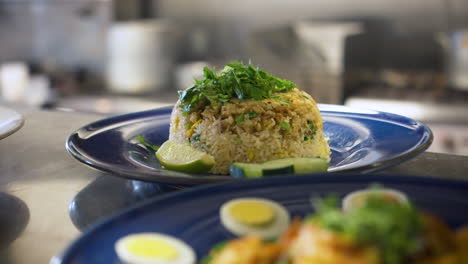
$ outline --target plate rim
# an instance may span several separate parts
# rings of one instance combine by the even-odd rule
[[[149,208],[155,205],[165,205],[164,200],[177,199],[186,199],[187,196],[198,196],[209,195],[214,190],[218,192],[224,189],[238,189],[247,185],[249,190],[257,188],[266,188],[280,185],[283,183],[299,185],[305,182],[309,184],[338,183],[346,183],[350,184],[355,183],[366,183],[368,184],[377,182],[383,184],[401,184],[421,186],[443,186],[449,188],[468,190],[468,180],[452,179],[410,175],[382,174],[350,174],[323,173],[319,174],[293,175],[294,180],[284,177],[272,177],[266,178],[246,179],[189,188],[169,193],[162,194],[136,204],[102,219],[98,221],[68,244],[66,248],[57,255],[52,258],[50,264],[64,264],[69,258],[73,257],[76,248],[82,246],[89,238],[94,233],[102,229],[112,225],[125,217],[138,212],[147,212]]]
[[[154,180],[147,179],[148,173],[125,169],[115,170],[96,161],[76,148],[73,143],[73,137],[89,127],[101,127],[106,123],[113,124],[125,122],[137,118],[150,112],[154,114],[167,114],[172,111],[173,105],[165,107],[130,113],[103,118],[87,124],[72,132],[67,138],[65,143],[65,147],[69,154],[82,163],[94,169],[111,174],[115,176],[132,180],[178,185],[194,185],[232,181],[231,177],[223,175],[212,175],[209,179],[206,177],[195,177],[188,179],[183,177],[165,176],[157,175],[157,173],[150,175],[158,178]],[[376,162],[355,168],[346,168],[339,170],[330,169],[329,173],[342,173],[353,172],[368,173],[387,168],[393,166],[410,159],[420,154],[430,147],[433,141],[433,131],[426,125],[420,121],[404,116],[387,112],[330,104],[318,104],[319,108],[326,108],[324,111],[331,113],[361,117],[371,116],[376,114],[384,116],[388,116],[414,122],[422,127],[429,137],[415,148],[400,155],[382,161]],[[348,110],[360,110],[357,112],[345,112],[346,108]],[[343,111],[332,110],[334,109],[343,109]],[[116,122],[114,120],[121,120]]]

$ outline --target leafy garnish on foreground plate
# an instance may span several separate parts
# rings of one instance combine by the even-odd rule
[[[322,227],[342,235],[361,245],[371,245],[377,247],[384,264],[398,264],[403,263],[405,258],[417,252],[421,246],[421,237],[423,224],[419,214],[414,207],[409,204],[403,204],[390,202],[381,196],[375,195],[366,199],[363,205],[348,212],[343,212],[338,206],[338,197],[329,197],[314,201],[314,206],[316,210],[315,214],[308,218],[309,221],[314,221]]]
[[[288,92],[297,86],[290,81],[275,77],[249,62],[248,66],[238,61],[233,61],[225,66],[225,67],[218,75],[213,67],[212,70],[207,67],[204,68],[204,80],[195,80],[195,85],[179,93],[181,103],[180,106],[183,112],[187,113],[198,107],[209,105],[216,105],[228,102],[231,98],[244,99],[249,99],[260,100],[270,98],[277,98],[272,94],[280,92]]]

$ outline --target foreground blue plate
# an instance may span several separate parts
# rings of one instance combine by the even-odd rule
[[[233,238],[221,225],[218,215],[218,210],[223,203],[231,199],[241,197],[261,197],[274,200],[285,206],[292,216],[303,216],[311,212],[310,198],[333,193],[342,196],[352,191],[368,187],[370,183],[379,183],[386,187],[393,188],[403,191],[418,208],[426,210],[440,217],[450,225],[455,228],[468,223],[468,182],[453,181],[430,178],[397,176],[389,175],[345,175],[323,174],[319,175],[278,177],[250,180],[243,180],[217,185],[210,185],[206,187],[196,188],[165,195],[128,210],[101,223],[90,230],[77,240],[63,254],[51,263],[58,264],[78,264],[119,263],[114,250],[114,243],[120,238],[131,233],[142,232],[161,232],[175,236],[183,240],[195,249],[198,257],[204,256],[215,243],[228,239]]]
[[[121,176],[137,180],[189,185],[218,182],[232,180],[230,176],[216,175],[198,175],[176,172],[163,169],[153,153],[138,144],[136,137],[141,136],[153,144],[160,145],[168,139],[170,116],[172,107],[164,108],[124,115],[98,121],[83,127],[70,135],[66,143],[67,150],[78,160],[95,168]],[[433,138],[430,129],[423,124],[409,118],[393,114],[332,105],[319,105],[324,121],[324,135],[329,138],[329,144],[332,150],[332,156],[329,172],[353,171],[368,172],[394,165],[411,158],[420,153],[429,147]]]

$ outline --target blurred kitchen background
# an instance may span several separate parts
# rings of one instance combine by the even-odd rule
[[[321,103],[342,104],[398,113],[423,121],[430,126],[436,137],[430,151],[468,155],[468,1],[462,0],[314,0],[239,0],[235,1],[217,0],[0,0],[0,80],[1,102],[54,110],[90,112],[111,115],[143,110],[173,104],[177,98],[176,91],[188,87],[205,66],[218,67],[233,59],[252,62],[281,77],[291,79]]]

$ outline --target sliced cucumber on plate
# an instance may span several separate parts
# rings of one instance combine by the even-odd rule
[[[230,167],[230,175],[237,178],[260,178],[258,177],[286,174],[302,174],[322,172],[326,172],[328,168],[328,163],[325,159],[319,158],[290,158],[271,160],[261,164],[255,163],[233,163]]]
[[[288,158],[273,160],[265,162],[265,164],[277,164],[292,165],[294,168],[294,174],[304,174],[320,172],[326,172],[328,168],[328,163],[325,159],[319,158],[304,157],[302,158]]]

